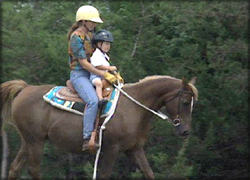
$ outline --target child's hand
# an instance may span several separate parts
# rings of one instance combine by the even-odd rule
[[[109,66],[109,71],[116,71],[117,70],[116,66]]]

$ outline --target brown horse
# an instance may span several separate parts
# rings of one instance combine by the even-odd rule
[[[1,84],[0,89],[1,97],[3,102],[1,115],[3,120],[9,122],[14,125],[19,132],[21,139],[21,147],[15,159],[12,163],[9,172],[9,178],[13,179],[17,178],[21,168],[26,164],[28,165],[28,173],[35,179],[39,179],[40,164],[42,156],[45,140],[48,140],[58,147],[72,153],[81,153],[82,135],[82,117],[78,115],[58,109],[45,102],[42,97],[46,93],[54,86],[46,85],[37,86],[29,85],[25,82],[21,80],[13,80]],[[102,154],[98,165],[97,178],[106,179],[110,177],[113,165],[119,152],[127,152],[132,156],[147,179],[154,179],[154,174],[145,156],[143,148],[150,130],[150,120],[154,114],[139,106],[121,94],[118,102],[116,111],[112,118],[108,123],[104,132],[102,150]],[[128,94],[149,108],[156,111],[165,106],[166,110],[171,121],[176,125],[176,129],[179,135],[186,136],[190,129],[193,100],[197,100],[198,92],[194,85],[194,81],[187,82],[182,80],[167,76],[149,76],[136,83],[126,84],[123,88]]]

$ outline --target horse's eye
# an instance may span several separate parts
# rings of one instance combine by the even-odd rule
[[[185,105],[189,105],[190,103],[191,102],[187,100],[183,100],[183,104]]]

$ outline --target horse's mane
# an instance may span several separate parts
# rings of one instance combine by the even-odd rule
[[[137,82],[133,83],[127,83],[125,84],[127,88],[128,87],[136,85],[147,82],[150,82],[148,81],[159,79],[157,80],[162,79],[170,79],[181,80],[170,76],[157,75],[153,75],[151,76],[146,76],[145,78],[141,79]]]
[[[129,87],[143,84],[144,83],[151,82],[149,81],[155,80],[170,79],[178,81],[182,81],[182,80],[177,78],[165,75],[154,75],[152,76],[147,76],[144,78],[139,80],[138,82],[125,84],[126,87]],[[188,85],[191,89],[194,94],[194,99],[197,100],[198,100],[198,92],[197,88],[193,85],[194,84],[188,83]]]
[[[138,84],[139,83],[143,83],[143,82],[157,79],[171,79],[180,80],[174,77],[168,76],[158,75],[154,75],[152,76],[148,76],[143,79],[139,80]]]

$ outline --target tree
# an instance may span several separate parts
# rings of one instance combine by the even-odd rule
[[[147,155],[157,178],[172,178],[178,175],[183,178],[187,177],[201,179],[213,176],[224,178],[235,178],[248,177],[247,171],[248,139],[247,97],[248,59],[247,2],[243,1],[239,2],[233,1],[228,2],[212,1],[191,2],[185,1],[180,2],[168,1],[137,1],[87,1],[99,9],[104,23],[96,28],[110,30],[113,34],[115,39],[110,52],[111,62],[118,67],[126,82],[135,82],[146,76],[156,74],[173,76],[179,78],[185,77],[189,79],[194,76],[198,77],[196,85],[199,91],[200,98],[196,104],[193,113],[192,132],[188,141],[183,148],[181,144],[182,139],[174,135],[172,127],[166,122],[158,120],[153,121],[154,128],[146,148]],[[2,67],[1,82],[13,79],[22,79],[32,84],[45,84],[49,83],[63,85],[69,76],[66,33],[73,23],[76,10],[79,6],[84,5],[82,1],[67,2],[27,1],[8,2],[4,1],[2,5]],[[80,164],[91,157],[73,157],[70,161],[72,165],[69,171],[68,156],[59,157],[52,145],[46,145],[42,169],[43,177],[52,178],[61,174],[63,179],[72,172],[82,177],[90,177],[92,170],[91,164]],[[122,154],[115,168],[117,173],[112,174],[114,178],[125,177],[140,178],[141,174],[134,164],[131,169],[126,167],[128,162]],[[13,159],[18,147],[18,138],[12,129],[7,128],[10,149],[9,160]],[[184,173],[177,173],[181,167]],[[81,172],[83,165],[85,172]],[[61,169],[52,167],[62,167]],[[25,176],[25,172],[21,173]]]

